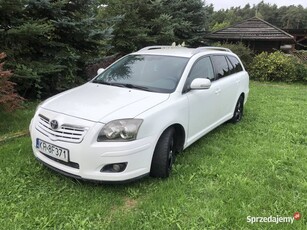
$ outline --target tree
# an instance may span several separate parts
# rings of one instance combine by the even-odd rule
[[[230,9],[224,10],[220,10],[216,12],[213,13],[210,24],[210,31],[216,31],[224,28],[239,22],[243,20],[243,16],[242,18],[240,15],[245,15],[245,13],[242,13],[242,11],[240,7],[231,7]]]
[[[228,24],[232,25],[243,20],[256,16],[263,19],[276,26],[280,28],[293,28],[299,29],[307,27],[307,8],[304,8],[300,5],[296,6],[295,5],[278,7],[276,4],[271,5],[262,1],[260,3],[252,7],[248,4],[243,8],[237,7],[233,7],[229,9],[225,10],[220,10],[213,13],[210,22],[210,27],[211,31],[221,27]]]
[[[278,27],[280,27],[280,24],[278,18],[278,8],[276,4],[273,4],[273,5],[265,3],[262,0],[256,7],[255,5],[257,13],[258,14],[261,16],[258,16],[274,25]]]
[[[287,28],[302,29],[307,27],[307,9],[305,9],[300,5],[297,7],[293,6],[289,6],[287,9],[286,13],[281,17],[282,23],[283,28]]]
[[[114,38],[112,39],[113,51],[116,52],[128,53],[148,45],[157,44],[170,44],[173,42],[182,43],[183,41],[187,44],[192,46],[200,42],[205,31],[208,26],[206,26],[206,16],[212,7],[205,7],[201,0],[184,1],[156,0],[145,0],[147,1],[133,0],[126,1],[120,0],[110,0],[106,2],[107,7],[101,14],[108,17],[112,17],[121,15],[121,19],[119,21],[114,27]]]
[[[215,23],[211,29],[212,32],[214,32],[225,28],[230,26],[230,23],[225,21],[226,22],[219,23]]]
[[[117,0],[110,0],[106,2],[107,7],[100,12],[101,17],[118,17],[118,20],[114,27],[113,38],[111,41],[111,44],[113,48],[112,52],[128,53],[132,51],[140,48],[145,45],[152,43],[154,39],[147,35],[149,35],[151,21],[154,17],[154,13],[151,8],[151,7],[155,6],[150,1],[128,0],[129,1]]]
[[[44,97],[66,89],[79,84],[84,81],[85,77],[84,70],[87,63],[94,60],[106,50],[106,45],[102,41],[110,38],[111,30],[110,25],[106,19],[97,19],[98,5],[97,1],[91,0],[14,0],[10,1],[0,0],[0,15],[1,19],[0,32],[0,44],[9,57],[7,63],[9,68],[15,69],[13,79],[17,83],[19,92],[26,97]]]
[[[162,3],[162,7],[165,12],[163,13],[170,15],[173,20],[174,30],[174,34],[177,42],[184,42],[191,46],[195,46],[199,45],[205,32],[208,27],[206,20],[207,13],[206,8],[202,0],[197,0],[181,1],[163,0]]]
[[[15,87],[14,89],[15,84],[9,80],[12,75],[12,72],[8,70],[4,70],[3,67],[4,63],[2,62],[1,61],[6,57],[6,53],[0,53],[0,103],[0,108],[2,107],[6,110],[11,111],[15,109],[20,107],[20,103],[22,102],[23,98],[21,98],[15,91]]]

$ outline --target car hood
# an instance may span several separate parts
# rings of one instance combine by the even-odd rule
[[[59,94],[45,101],[41,106],[42,108],[67,115],[92,121],[106,123],[111,120],[123,118],[133,118],[145,111],[161,103],[169,98],[169,94],[156,93],[133,89],[90,83],[86,83],[86,84]]]

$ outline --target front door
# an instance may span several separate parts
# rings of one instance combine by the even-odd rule
[[[214,125],[220,118],[216,117],[217,101],[219,96],[216,82],[214,80],[214,73],[210,57],[203,57],[196,62],[192,68],[186,82],[187,91],[186,95],[188,99],[189,107],[189,123],[188,136],[187,143],[188,145],[196,140],[215,127]],[[207,78],[213,81],[210,89],[189,90],[189,86],[195,78]]]

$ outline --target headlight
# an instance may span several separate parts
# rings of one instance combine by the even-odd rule
[[[103,127],[98,136],[97,140],[98,142],[109,141],[130,141],[135,140],[140,126],[143,120],[139,119],[121,119],[119,120],[115,120],[108,123]]]

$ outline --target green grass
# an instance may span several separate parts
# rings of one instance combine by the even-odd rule
[[[28,103],[24,103],[23,108],[13,112],[9,114],[4,111],[0,109],[0,139],[5,136],[9,136],[17,132],[22,132],[28,129],[30,121],[34,113],[35,109],[37,105],[37,102],[26,102]]]
[[[29,136],[0,143],[0,228],[5,229],[279,229],[306,229],[307,223],[307,123],[306,119],[307,109],[307,87],[303,85],[276,84],[252,82],[250,96],[245,108],[245,118],[237,125],[227,123],[213,131],[191,146],[178,156],[173,173],[169,179],[163,180],[148,178],[127,185],[107,185],[82,182],[65,177],[47,169],[35,160],[32,154]],[[17,112],[23,115],[13,117],[1,113],[1,135],[25,128],[33,113],[33,108]],[[302,214],[302,218],[292,224],[282,223],[247,223],[247,216],[292,216],[297,211]]]

